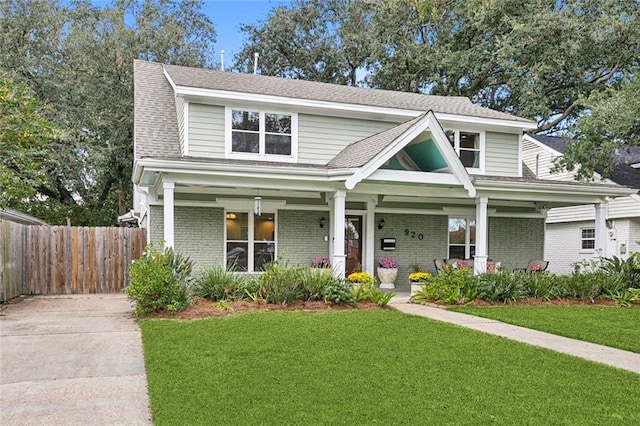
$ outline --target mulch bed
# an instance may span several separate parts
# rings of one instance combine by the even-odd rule
[[[202,298],[196,298],[191,306],[184,311],[175,313],[164,311],[146,315],[145,318],[177,319],[184,320],[201,319],[215,317],[223,317],[242,312],[253,311],[290,311],[313,312],[328,312],[355,309],[393,309],[389,307],[382,307],[370,302],[359,302],[354,305],[339,304],[335,305],[328,305],[322,301],[293,301],[285,305],[277,304],[271,304],[249,301],[226,302],[221,304]],[[222,307],[228,307],[228,310]]]

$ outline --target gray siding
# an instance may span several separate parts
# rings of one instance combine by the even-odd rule
[[[526,218],[511,218],[489,217],[489,234],[488,238],[489,248],[488,252],[489,258],[495,261],[501,262],[501,266],[512,268],[525,268],[530,260],[537,259],[543,259],[544,249],[544,234],[545,230],[544,219]]]
[[[193,207],[175,207],[174,214],[175,220],[174,229],[175,251],[189,257],[194,261],[194,269],[196,273],[206,267],[217,264],[222,265],[224,261],[224,244],[223,239],[224,213],[223,209],[217,208]],[[163,240],[163,206],[151,206],[151,222],[149,230],[151,242],[157,243]]]
[[[193,103],[189,103],[189,155],[194,156],[224,158],[225,138],[225,109],[221,106],[215,106]]]
[[[380,132],[396,125],[394,123],[375,121],[303,114],[299,114],[298,119],[298,161],[302,163],[325,164],[344,148],[351,143]]]
[[[485,174],[497,176],[506,176],[517,177],[519,168],[518,163],[518,134],[512,134],[487,132],[485,139]]]
[[[280,210],[277,216],[277,233],[278,255],[289,261],[291,265],[310,265],[310,261],[315,257],[328,257],[329,251],[329,242],[324,242],[324,237],[329,235],[329,224],[327,218],[327,225],[323,228],[319,228],[319,219],[322,217],[328,218],[328,213],[325,211],[306,211]]]
[[[408,275],[411,271],[411,266],[416,263],[423,269],[433,274],[435,272],[433,259],[447,257],[448,225],[448,218],[444,216],[435,216],[400,214],[376,214],[375,223],[377,224],[381,219],[385,219],[385,227],[379,231],[375,226],[374,255],[374,261],[376,266],[379,259],[385,256],[392,256],[398,261],[399,267],[398,276],[395,285],[399,290],[410,290]],[[396,238],[396,251],[383,251],[380,247],[380,238]],[[417,233],[415,238],[405,235],[405,229]],[[418,239],[418,234],[423,234],[423,240]]]

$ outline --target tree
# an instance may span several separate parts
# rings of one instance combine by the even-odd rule
[[[67,217],[79,225],[114,225],[117,217],[132,206],[131,174],[133,159],[133,88],[132,82],[133,62],[136,58],[190,66],[210,66],[215,33],[210,20],[199,11],[202,3],[195,0],[118,0],[103,8],[94,6],[87,0],[61,3],[37,0],[13,0],[0,4],[0,66],[13,70],[15,79],[30,86],[38,99],[54,106],[46,115],[62,131],[63,137],[53,143],[50,155],[44,169],[46,180],[36,188],[42,201],[32,203],[31,213],[52,223],[63,223]]]
[[[44,111],[33,95],[25,85],[13,83],[3,71],[0,76],[0,208],[12,207],[23,210],[28,210],[28,203],[37,194],[36,189],[44,181],[43,168],[49,149],[50,143],[58,137],[53,126],[44,117]]]
[[[567,148],[563,156],[558,159],[557,169],[577,169],[578,179],[591,179],[594,172],[598,172],[601,176],[606,178],[613,170],[619,159],[611,153],[623,151],[633,146],[640,146],[640,78],[636,69],[624,78],[618,89],[610,87],[605,91],[593,93],[588,98],[582,98],[578,101],[587,108],[570,129],[570,135],[566,138]]]
[[[352,85],[358,84],[356,72],[364,63],[370,52],[368,40],[362,29],[367,27],[369,11],[373,6],[369,3],[357,4],[342,0],[296,0],[291,7],[276,7],[270,12],[267,21],[254,25],[244,25],[240,28],[248,35],[240,53],[236,56],[234,68],[246,72],[252,71],[254,53],[258,53],[260,57],[258,68],[262,74],[292,78]]]
[[[640,45],[640,24],[638,20],[638,3],[634,0],[490,0],[390,0],[375,2],[364,0],[334,0],[321,6],[314,0],[299,0],[289,8],[279,8],[260,25],[243,27],[248,39],[238,60],[241,66],[252,51],[262,52],[260,71],[265,74],[341,83],[339,76],[356,75],[344,65],[346,57],[364,77],[363,84],[372,87],[434,94],[467,96],[477,104],[536,120],[540,132],[561,132],[583,112],[579,99],[602,90],[638,63],[638,49]],[[355,40],[357,48],[348,55],[340,46],[346,40]],[[320,33],[310,35],[302,29],[325,23]],[[325,69],[324,63],[333,64],[332,72],[318,73],[314,69]],[[345,78],[348,83],[354,84],[354,78]],[[304,51],[315,52],[310,57]]]

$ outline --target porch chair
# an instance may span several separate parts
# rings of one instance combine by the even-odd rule
[[[441,270],[445,269],[444,268],[445,262],[443,259],[434,259],[433,261],[434,263],[436,274],[439,274]]]
[[[549,261],[535,259],[529,261],[527,268],[518,268],[514,269],[514,272],[519,272],[528,274],[534,272],[541,272],[546,270],[548,266]]]

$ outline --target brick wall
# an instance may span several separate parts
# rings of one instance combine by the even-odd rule
[[[489,258],[497,262],[501,262],[503,266],[510,268],[525,268],[530,260],[537,259],[552,260],[549,255],[544,250],[544,236],[545,228],[543,219],[527,218],[513,218],[491,217],[489,219],[488,252]]]
[[[288,261],[293,265],[299,264],[304,265],[309,265],[311,260],[315,257],[329,257],[329,242],[324,240],[325,236],[329,237],[329,215],[327,211],[306,211],[280,210],[277,216],[277,242],[278,254]],[[321,217],[325,217],[326,221],[324,228],[319,228],[319,222]]]
[[[438,258],[445,258],[447,254],[448,228],[448,218],[444,216],[434,216],[403,214],[380,214],[376,214],[374,262],[376,266],[379,259],[384,256],[392,256],[398,261],[399,265],[398,277],[396,281],[396,287],[401,290],[409,290],[408,275],[413,264],[418,264],[424,270],[434,273],[434,266],[433,259]],[[396,238],[396,251],[381,250],[380,238]],[[385,222],[383,230],[378,230],[377,225],[382,218]],[[408,236],[405,231],[409,232]]]
[[[558,274],[569,274],[573,269],[572,264],[578,261],[593,258],[594,255],[592,251],[582,251],[581,248],[580,229],[586,227],[594,227],[594,221],[585,221],[581,222],[561,223],[546,224],[546,231],[545,252],[546,260],[550,260],[549,271]]]
[[[224,232],[224,227],[223,209],[203,207],[175,207],[174,214],[174,229],[175,251],[190,257],[194,262],[194,268],[196,272],[208,266],[216,264],[224,264],[224,244],[223,240]],[[151,206],[151,214],[150,233],[152,242],[156,243],[163,240],[163,206]]]

